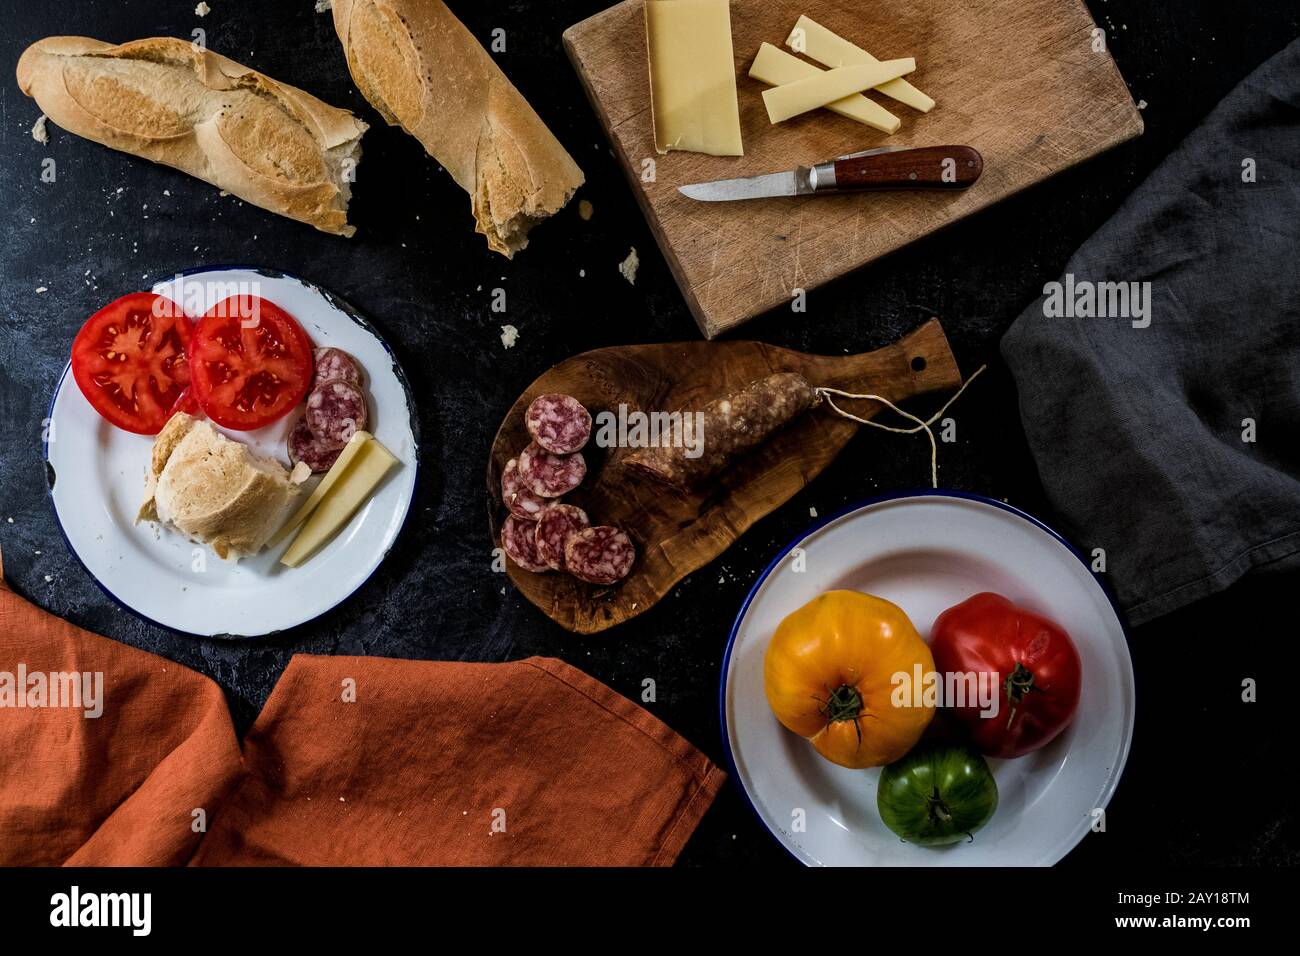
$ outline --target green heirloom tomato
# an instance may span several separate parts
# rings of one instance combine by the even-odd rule
[[[920,745],[899,760],[883,768],[878,785],[877,798],[878,810],[885,825],[905,841],[923,846],[940,846],[955,843],[971,835],[990,820],[999,804],[996,782],[984,758],[970,746]]]

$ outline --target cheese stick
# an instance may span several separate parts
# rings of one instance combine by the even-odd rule
[[[911,58],[904,58],[869,65],[865,64],[835,68],[795,82],[765,90],[763,96],[771,123],[777,123],[844,98],[849,95],[871,88],[914,70],[916,62]]]
[[[785,44],[796,52],[802,53],[830,68],[862,64],[872,64],[880,62],[870,54],[805,16],[800,17]],[[936,105],[933,99],[905,80],[895,79],[877,86],[878,91],[921,112],[928,112]]]
[[[821,74],[824,70],[764,41],[749,71],[750,77],[770,86],[780,86]],[[826,108],[838,114],[857,121],[888,134],[895,133],[901,124],[897,117],[878,104],[860,94],[856,93],[828,104]]]

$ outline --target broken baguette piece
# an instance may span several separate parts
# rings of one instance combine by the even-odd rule
[[[281,83],[222,56],[179,39],[160,37],[113,45],[86,37],[56,36],[36,41],[23,52],[16,70],[19,88],[58,126],[97,143],[179,169],[255,205],[334,234],[350,236],[356,231],[347,221],[347,210],[366,125],[347,111],[330,106],[301,90]]]

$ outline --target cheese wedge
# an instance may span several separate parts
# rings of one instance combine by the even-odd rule
[[[270,540],[268,546],[273,547],[278,545],[303,524],[350,465],[364,444],[372,438],[371,433],[364,431],[356,431],[330,469],[308,498]]]
[[[743,156],[728,0],[645,0],[644,8],[650,78],[651,108],[656,150],[661,154],[676,149],[722,156]]]
[[[322,497],[280,560],[287,567],[297,567],[332,539],[370,498],[387,473],[398,464],[397,459],[377,440],[372,437],[358,445],[350,463]]]
[[[789,53],[765,41],[761,46],[749,71],[750,77],[770,86],[778,86],[815,76],[823,72],[820,68]],[[865,124],[888,134],[895,133],[901,124],[898,118],[883,107],[862,95],[856,93],[828,104],[826,108],[838,114]]]
[[[828,70],[795,82],[763,91],[763,97],[770,120],[775,124],[812,110],[820,108],[854,93],[869,88],[915,70],[915,61],[911,57],[865,65],[847,66]]]
[[[861,64],[872,64],[880,62],[870,54],[805,16],[800,17],[785,44],[797,53],[802,53],[830,68]],[[934,107],[936,101],[905,80],[895,79],[876,86],[878,91],[923,113],[928,112]]]

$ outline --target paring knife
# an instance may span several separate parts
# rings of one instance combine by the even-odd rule
[[[714,202],[867,190],[898,189],[963,189],[974,183],[982,173],[983,161],[980,153],[971,146],[949,145],[914,148],[884,147],[850,154],[825,162],[792,170],[742,178],[720,180],[680,186],[679,191],[691,199]]]

